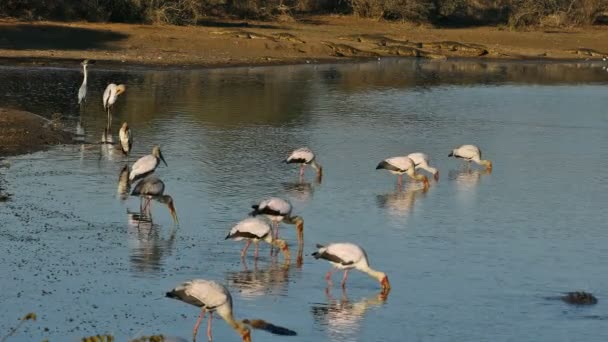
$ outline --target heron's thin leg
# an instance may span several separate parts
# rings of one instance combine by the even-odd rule
[[[202,307],[201,312],[196,323],[194,327],[193,334],[193,342],[197,341],[196,340],[196,336],[198,331],[198,329],[203,319],[206,312],[206,309]]]
[[[255,251],[254,258],[257,259],[258,257],[259,247],[259,243],[257,242],[255,242]]]

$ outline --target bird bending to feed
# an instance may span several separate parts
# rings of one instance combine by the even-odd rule
[[[133,164],[129,178],[132,181],[142,178],[154,172],[154,171],[161,161],[167,166],[168,166],[164,158],[159,145],[155,145],[152,150],[152,152],[150,155],[146,155],[140,158]]]
[[[124,122],[121,127],[119,131],[119,137],[121,149],[123,153],[123,154],[128,155],[132,147],[132,138],[131,131],[127,123],[128,122]]]
[[[201,308],[201,312],[195,325],[193,331],[193,340],[196,341],[196,337],[199,327],[206,312],[209,312],[207,335],[209,341],[212,341],[212,330],[211,332],[213,313],[215,312],[231,326],[241,337],[243,342],[251,342],[250,330],[246,325],[256,329],[261,329],[277,335],[293,336],[297,333],[289,329],[277,326],[262,320],[248,320],[236,321],[233,315],[232,300],[231,295],[227,288],[217,282],[203,279],[194,279],[181,284],[169,292],[166,293],[166,297],[173,298]]]
[[[123,93],[126,89],[125,85],[122,84],[118,85],[111,83],[106,88],[103,94],[103,104],[104,108],[107,112],[108,118],[108,125],[111,125],[112,118],[111,115],[111,109],[117,100],[118,96]]]
[[[241,252],[241,256],[243,259],[246,255],[247,250],[252,242],[255,244],[255,258],[259,257],[258,256],[259,241],[264,241],[271,245],[275,246],[283,251],[286,262],[290,261],[290,254],[288,246],[284,240],[276,239],[273,237],[272,228],[267,221],[256,217],[248,218],[241,221],[231,228],[230,232],[225,239],[231,239],[236,241],[247,240],[245,246]]]
[[[275,197],[271,197],[262,201],[256,205],[252,205],[253,210],[250,214],[254,217],[258,215],[264,215],[273,222],[274,230],[274,238],[278,239],[279,235],[278,232],[279,223],[282,221],[286,223],[296,225],[297,235],[299,244],[303,244],[303,238],[304,220],[299,216],[291,216],[292,206],[287,200]]]
[[[326,246],[317,245],[318,250],[312,254],[316,259],[324,259],[330,262],[334,268],[329,270],[326,275],[326,279],[331,286],[331,277],[334,272],[340,269],[345,270],[341,286],[345,288],[349,270],[354,268],[367,274],[376,279],[380,282],[382,289],[382,294],[387,295],[391,287],[387,275],[384,273],[370,268],[366,252],[360,246],[350,243],[332,243]]]
[[[320,183],[323,173],[323,169],[321,165],[316,161],[316,157],[314,153],[311,149],[305,147],[303,148],[299,148],[293,151],[284,161],[285,163],[292,164],[300,164],[300,171],[299,175],[301,180],[303,179],[306,165],[309,165],[317,171],[317,179]]]
[[[403,174],[407,174],[411,178],[417,181],[423,182],[424,188],[428,188],[429,184],[426,176],[415,173],[415,164],[411,158],[405,156],[400,157],[396,157],[388,158],[384,160],[377,165],[376,169],[385,169],[392,173],[398,175],[398,179],[397,183],[399,187],[401,187],[403,178]]]
[[[87,87],[88,76],[88,72],[87,68],[89,64],[93,64],[95,62],[94,61],[86,59],[81,63],[81,64],[83,68],[83,81],[79,89],[78,94],[78,103],[79,105],[83,105],[86,103]]]
[[[146,199],[145,205],[143,206],[142,213],[150,204],[150,202],[153,198],[159,202],[167,205],[175,223],[179,223],[175,209],[173,200],[170,195],[164,195],[165,183],[154,175],[150,175],[141,180],[134,188],[130,195],[135,196],[139,196]]]
[[[430,166],[429,163],[429,158],[425,153],[415,152],[417,153],[412,153],[407,156],[408,157],[413,161],[416,169],[423,169],[427,171],[432,174],[436,182],[437,181],[439,180],[439,171],[435,168]]]
[[[472,161],[480,165],[485,167],[487,171],[492,171],[492,162],[489,160],[483,160],[481,150],[477,146],[473,145],[463,145],[451,151],[448,157],[453,157],[462,159],[466,161],[468,166]]]

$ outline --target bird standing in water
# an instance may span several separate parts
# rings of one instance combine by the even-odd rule
[[[119,131],[119,137],[121,149],[124,155],[128,155],[131,150],[133,141],[132,140],[131,130],[130,129],[127,123],[125,121]]]
[[[402,187],[403,174],[407,174],[411,178],[417,181],[422,181],[425,189],[429,187],[428,179],[426,176],[415,173],[415,165],[413,161],[408,157],[403,156],[401,157],[396,157],[388,158],[384,160],[377,165],[376,169],[385,169],[392,173],[398,175],[398,179],[397,183],[398,187]]]
[[[327,272],[326,279],[331,286],[331,275],[337,270],[341,269],[345,270],[341,286],[345,288],[349,269],[356,269],[365,273],[378,280],[381,285],[383,294],[387,296],[391,287],[387,276],[385,273],[372,269],[369,264],[366,252],[360,246],[350,243],[332,243],[326,246],[317,245],[318,250],[312,254],[317,259],[324,259],[330,262],[334,268]]]
[[[107,112],[107,116],[108,126],[110,128],[112,120],[111,110],[113,106],[117,100],[119,95],[125,92],[126,88],[124,84],[117,85],[111,82],[106,88],[103,94],[103,104],[104,108]]]
[[[168,166],[158,145],[155,145],[152,150],[152,152],[150,155],[146,155],[138,159],[132,166],[129,176],[130,181],[134,181],[138,179],[142,178],[154,172],[154,171],[161,161],[167,166]]]
[[[303,238],[304,220],[299,216],[291,216],[292,206],[287,200],[275,197],[271,197],[262,201],[258,204],[251,207],[254,209],[250,214],[253,216],[264,215],[273,222],[274,230],[274,238],[278,240],[279,234],[279,223],[282,221],[286,223],[296,225],[297,235],[298,241],[301,246],[303,243]]]
[[[176,299],[201,308],[201,312],[193,329],[193,341],[196,341],[197,332],[206,312],[209,312],[207,331],[208,340],[212,342],[212,324],[213,314],[216,313],[230,325],[241,337],[243,342],[251,342],[251,337],[250,330],[246,325],[256,329],[261,329],[274,334],[288,336],[293,336],[297,334],[292,330],[277,326],[262,320],[247,320],[237,321],[233,315],[232,298],[230,293],[226,287],[212,280],[194,279],[181,284],[169,292],[166,293],[166,297]]]
[[[457,158],[465,160],[467,163],[467,168],[471,161],[472,161],[486,168],[486,170],[491,172],[493,166],[491,160],[483,160],[481,150],[477,146],[473,145],[464,145],[452,150],[448,156]]]
[[[166,204],[172,216],[175,223],[179,223],[175,209],[173,198],[169,195],[164,195],[165,184],[160,179],[153,175],[150,175],[141,180],[134,188],[130,195],[135,196],[139,196],[146,199],[145,205],[140,204],[140,208],[142,213],[149,209],[151,200],[154,199],[161,203]]]
[[[286,158],[284,162],[290,164],[300,164],[300,171],[299,175],[300,177],[300,181],[303,181],[305,171],[305,167],[308,165],[317,171],[317,181],[321,183],[323,173],[323,169],[321,165],[316,161],[316,157],[314,153],[311,149],[305,147],[303,148],[299,148],[295,150]]]
[[[408,157],[414,162],[416,170],[417,169],[423,169],[427,171],[432,174],[436,182],[437,181],[439,180],[439,171],[435,168],[430,166],[429,163],[429,158],[425,153],[415,152],[417,153],[412,153],[407,156]]]
[[[78,94],[78,103],[82,108],[86,104],[87,88],[88,74],[88,70],[87,68],[89,64],[93,64],[94,62],[95,61],[90,61],[86,58],[81,64],[83,68],[83,81],[79,89]]]
[[[241,252],[241,258],[245,258],[247,250],[252,242],[255,244],[255,258],[258,258],[259,241],[264,241],[271,245],[275,246],[283,251],[286,263],[290,260],[290,255],[287,243],[283,240],[275,239],[272,232],[272,228],[266,220],[255,217],[245,219],[236,224],[230,231],[230,232],[225,239],[231,239],[236,241],[247,240],[245,246]]]

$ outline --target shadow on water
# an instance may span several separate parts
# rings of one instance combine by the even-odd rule
[[[313,304],[310,309],[315,323],[325,330],[329,336],[331,341],[357,340],[358,332],[364,318],[369,309],[380,307],[386,302],[386,297],[380,294],[375,295],[355,301],[349,300],[345,290],[342,290],[341,298],[337,299],[333,298],[330,291],[327,287],[326,292],[328,303],[321,303]]]
[[[130,249],[130,260],[132,267],[132,271],[137,274],[153,275],[159,273],[162,269],[164,259],[170,255],[175,247],[177,228],[178,227],[174,226],[167,237],[161,237],[161,226],[157,224],[152,223],[149,217],[138,213],[128,212],[128,232],[127,232]]]
[[[0,39],[0,48],[5,49],[28,50],[58,49],[71,50],[108,48],[107,43],[124,39],[128,36],[127,35],[106,30],[100,30],[54,25],[39,25],[17,24],[9,26],[3,26],[2,31],[2,39]]]

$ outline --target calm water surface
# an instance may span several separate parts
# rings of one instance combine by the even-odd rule
[[[133,161],[159,142],[169,166],[156,169],[175,201],[181,225],[174,227],[165,206],[153,203],[154,225],[135,225],[132,213],[140,207],[137,198],[122,200],[117,196],[118,175],[126,160],[115,150],[97,145],[74,145],[10,159],[11,169],[0,169],[1,186],[14,197],[0,206],[0,304],[0,336],[16,323],[17,318],[30,311],[38,313],[38,322],[28,324],[10,341],[76,341],[80,336],[111,333],[121,340],[156,333],[189,338],[199,310],[162,295],[181,281],[193,278],[216,279],[226,284],[233,293],[235,312],[238,318],[262,318],[298,331],[297,337],[284,338],[254,331],[254,341],[605,341],[608,337],[608,229],[606,221],[608,150],[608,75],[599,65],[511,63],[385,61],[359,64],[177,71],[105,70],[98,64],[90,68],[89,104],[80,121],[89,142],[99,141],[105,124],[100,95],[108,81],[127,83],[127,93],[118,100],[113,130],[115,138],[121,121],[128,121],[135,136]],[[301,267],[271,260],[264,245],[257,265],[250,257],[245,265],[238,260],[241,243],[223,240],[231,226],[245,217],[252,203],[270,195],[289,198],[306,222],[304,260]],[[22,108],[48,117],[61,112],[65,126],[73,130],[79,120],[76,96],[82,75],[75,69],[0,68],[0,101],[3,106]],[[387,302],[378,301],[379,286],[372,278],[352,272],[345,295],[336,284],[328,299],[323,276],[330,266],[309,256],[316,242],[351,241],[365,246],[373,266],[388,273],[393,287]],[[426,192],[411,184],[400,192],[392,175],[374,169],[379,160],[416,151],[427,152],[441,172],[441,179]],[[297,168],[280,163],[291,149],[302,146],[314,148],[326,170],[322,185],[315,183],[309,170],[306,184],[297,184]],[[446,157],[452,148],[463,143],[477,143],[494,163],[493,174],[462,170],[460,162]],[[578,289],[596,293],[600,303],[593,307],[572,307],[551,298]],[[240,338],[220,319],[213,326],[216,341],[236,341]],[[286,225],[280,234],[295,242],[295,229]]]

